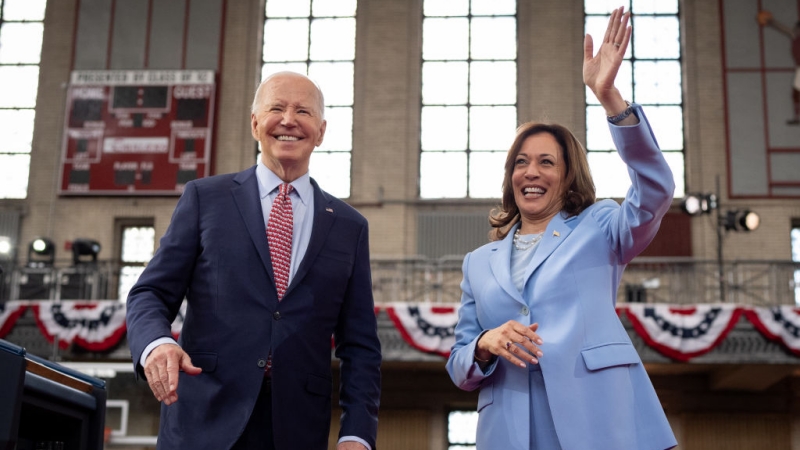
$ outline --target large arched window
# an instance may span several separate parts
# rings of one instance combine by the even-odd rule
[[[275,72],[287,70],[306,74],[319,84],[325,96],[325,118],[328,123],[323,144],[312,153],[309,171],[312,177],[328,192],[340,198],[350,197],[354,86],[354,71],[357,0],[266,0],[264,25],[262,79]]]
[[[500,198],[505,156],[517,124],[517,25],[515,0],[423,0],[422,90],[419,187],[421,198]]]
[[[0,146],[0,177],[3,181],[0,185],[0,198],[26,198],[27,194],[30,161],[39,75],[39,66],[41,51],[46,0],[0,0],[0,135],[2,139]]]
[[[633,33],[627,54],[617,77],[617,86],[626,99],[642,105],[666,159],[672,169],[676,185],[674,197],[684,197],[684,141],[679,4],[678,0],[640,0],[613,2],[586,0],[584,4],[585,12],[585,31],[593,36],[596,51],[602,40],[611,11],[622,4],[633,13]],[[589,153],[589,162],[599,198],[623,198],[631,182],[624,164],[617,154],[610,136],[605,112],[591,91],[586,89],[587,149]]]

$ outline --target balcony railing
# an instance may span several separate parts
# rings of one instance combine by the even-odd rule
[[[668,258],[638,258],[629,265],[624,273],[618,292],[617,303],[635,302],[681,304],[724,303],[757,306],[765,306],[795,304],[800,300],[800,262],[784,261],[726,261],[721,270],[716,261]],[[100,261],[96,263],[77,266],[32,267],[6,266],[0,280],[0,300],[83,299],[90,300],[118,298],[120,267],[116,262]],[[426,302],[448,304],[459,303],[461,294],[460,290],[462,255],[437,259],[418,257],[394,258],[373,258],[372,273],[375,301],[379,305],[397,302]]]

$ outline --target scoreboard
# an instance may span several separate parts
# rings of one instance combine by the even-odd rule
[[[184,71],[158,70],[120,71],[73,71],[67,93],[65,121],[62,146],[59,188],[59,195],[179,195],[188,181],[209,175],[215,96],[214,71]]]

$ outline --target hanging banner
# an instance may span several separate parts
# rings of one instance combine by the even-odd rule
[[[692,358],[709,352],[721,342],[737,322],[742,313],[742,308],[729,304],[710,305],[678,306],[663,304],[632,304],[624,306],[628,318],[636,331],[646,343],[668,357],[681,361],[687,361]]]

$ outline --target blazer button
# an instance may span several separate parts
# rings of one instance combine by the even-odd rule
[[[527,316],[529,314],[529,310],[527,306],[523,306],[523,307],[520,312],[521,315],[523,315]]]
[[[259,359],[257,363],[257,365],[259,368],[263,368],[266,366],[267,362],[265,359]]]
[[[273,313],[273,319],[275,320],[279,320],[281,319],[281,315],[280,312],[277,311]]]

